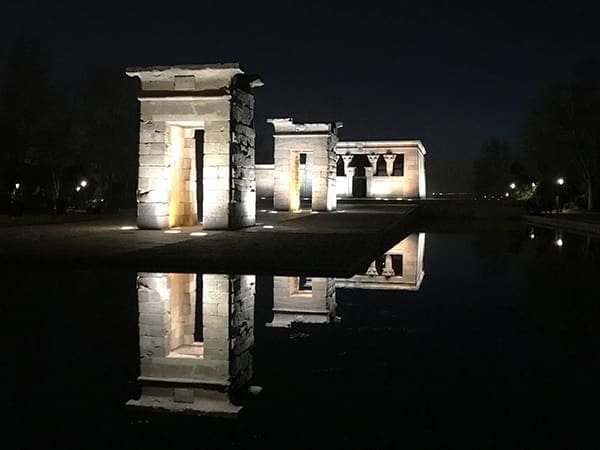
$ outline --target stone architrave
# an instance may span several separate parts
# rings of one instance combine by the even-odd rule
[[[375,174],[377,171],[377,162],[379,158],[380,155],[378,154],[368,154],[367,157],[369,162],[371,166],[372,174]]]
[[[148,67],[140,68],[128,68],[126,74],[141,79],[141,92],[138,188],[138,228],[161,229],[177,226],[195,224],[201,219],[204,229],[232,229],[254,225],[256,213],[254,103],[253,89],[263,84],[257,76],[244,74],[238,63],[228,64]],[[196,130],[203,130],[203,174],[196,174],[196,144],[194,138]],[[202,189],[202,217],[198,217],[197,196]]]
[[[282,211],[294,211],[300,209],[300,155],[304,153],[312,162],[311,176],[312,184],[312,209],[316,211],[330,211],[335,210],[337,205],[336,192],[336,159],[335,148],[337,141],[337,130],[343,126],[341,122],[317,123],[294,123],[292,118],[268,119],[274,127],[274,209]]]

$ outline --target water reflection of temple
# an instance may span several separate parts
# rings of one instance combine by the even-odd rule
[[[423,262],[425,242],[425,233],[413,233],[372,262],[363,274],[358,274],[348,279],[336,278],[336,288],[345,288],[379,290],[419,290],[421,284],[424,277]]]
[[[292,322],[317,323],[328,323],[335,318],[336,303],[335,296],[335,279],[318,277],[294,277],[274,276],[273,281],[273,321],[266,326],[277,327],[285,327],[290,326]]]
[[[302,276],[292,277],[274,276],[273,281],[273,321],[267,325],[273,327],[289,327],[293,322],[312,323],[329,323],[336,318],[336,289],[401,290],[418,291],[424,277],[423,263],[425,240],[425,233],[413,233],[407,237],[371,263],[363,274],[358,274],[350,278],[313,278]]]
[[[217,415],[235,415],[241,409],[236,397],[245,390],[252,376],[252,351],[254,340],[254,308],[255,276],[177,274],[173,273],[138,273],[140,365],[141,398],[127,402],[129,406]]]

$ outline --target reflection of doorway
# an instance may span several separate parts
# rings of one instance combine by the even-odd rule
[[[312,198],[312,178],[311,180],[312,163],[311,158],[309,153],[300,153],[299,179],[300,187],[300,204],[304,207],[310,207]]]

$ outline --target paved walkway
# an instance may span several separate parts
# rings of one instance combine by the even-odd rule
[[[200,226],[166,231],[136,230],[134,215],[101,218],[88,222],[0,227],[0,265],[9,266],[63,268],[123,269],[138,271],[157,271],[219,273],[297,274],[350,276],[364,269],[373,258],[385,252],[413,230],[414,207],[397,207],[384,214],[360,211],[315,214],[307,213],[294,214],[266,212],[257,213],[257,226],[236,231],[202,231]]]

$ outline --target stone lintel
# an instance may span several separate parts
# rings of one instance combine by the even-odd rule
[[[420,140],[382,140],[380,141],[339,141],[336,145],[336,154],[344,154],[348,153],[353,154],[368,154],[373,153],[384,154],[390,152],[401,152],[415,149],[425,156],[426,150],[423,144]]]
[[[283,136],[288,135],[292,136],[303,135],[324,135],[332,133],[336,134],[338,129],[344,127],[342,122],[297,123],[295,123],[292,118],[273,118],[271,119],[267,119],[267,123],[271,123],[274,127],[274,136]]]

